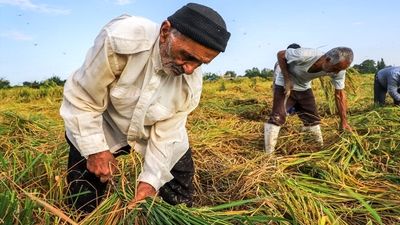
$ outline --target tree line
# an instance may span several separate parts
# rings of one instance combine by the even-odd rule
[[[353,68],[361,74],[371,74],[375,73],[379,70],[384,68],[388,66],[385,63],[383,58],[379,59],[381,60],[375,61],[371,59],[364,60],[361,64],[354,64]],[[256,67],[251,68],[253,69],[249,69],[245,70],[245,74],[240,77],[250,77],[248,78],[257,77],[266,78],[271,77],[271,79],[274,75],[273,70],[265,68],[261,70]],[[205,73],[203,77],[204,80],[211,80],[209,81],[217,80],[223,78],[227,79],[231,78],[235,78],[239,76],[233,71],[226,71],[222,76],[215,73]]]
[[[31,81],[33,82],[27,81],[23,82],[22,85],[22,86],[26,87],[35,88],[45,87],[54,86],[62,86],[65,84],[66,80],[64,80],[57,76],[53,76],[43,81]],[[21,85],[16,85],[12,86],[8,80],[3,78],[0,78],[0,89],[4,89],[14,87],[20,87]]]
[[[353,68],[357,70],[361,74],[367,74],[376,73],[377,71],[386,67],[385,61],[381,58],[380,60],[376,61],[369,59],[365,60],[360,64],[354,64]],[[63,86],[66,81],[57,76],[53,76],[43,81],[35,81],[31,82],[27,81],[23,82],[22,86],[34,88],[39,88],[43,86]],[[267,78],[273,78],[273,70],[265,68],[261,69],[257,68],[258,67],[253,67],[253,68],[245,70],[245,74],[240,77],[246,77],[251,78],[256,77]],[[217,80],[222,78],[229,79],[233,79],[238,77],[237,72],[229,70],[231,71],[226,71],[223,75],[219,75],[215,73],[211,73],[209,72],[204,74],[203,79],[211,81]],[[0,89],[10,88],[13,87],[8,80],[4,79],[5,78],[0,78]]]
[[[264,78],[273,77],[273,70],[265,68],[260,70],[259,68],[255,67],[251,68],[253,69],[247,69],[242,77],[249,77],[247,78],[259,77]],[[203,79],[203,80],[207,80],[212,81],[217,80],[223,78],[228,79],[232,79],[238,77],[238,76],[235,71],[226,71],[222,76],[218,75],[215,73],[211,73],[209,72],[204,74]]]
[[[385,68],[386,66],[385,62],[384,61],[382,57],[381,60],[376,61],[369,59],[365,60],[360,64],[356,64],[352,67],[355,68],[359,73],[363,74],[366,74],[375,73],[381,69]]]

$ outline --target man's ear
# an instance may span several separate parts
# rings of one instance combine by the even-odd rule
[[[160,41],[163,42],[166,40],[170,32],[172,27],[170,22],[167,20],[165,20],[162,24],[160,30]]]
[[[325,57],[326,64],[327,62],[328,64],[331,60],[331,58],[329,57]]]

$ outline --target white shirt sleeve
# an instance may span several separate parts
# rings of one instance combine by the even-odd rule
[[[332,83],[334,86],[336,90],[341,90],[345,88],[345,78],[346,70],[343,70],[338,73],[332,76]]]
[[[144,155],[144,161],[143,170],[138,179],[140,181],[145,182],[150,184],[157,190],[166,183],[173,179],[173,176],[170,172],[173,167],[185,153],[189,148],[188,136],[185,128],[188,112],[181,112],[167,120],[158,122],[151,127],[150,136]]]
[[[173,179],[173,177],[170,171],[186,152],[189,148],[189,140],[186,128],[186,123],[188,115],[198,106],[200,100],[202,88],[202,75],[201,68],[197,68],[195,73],[186,77],[187,82],[190,83],[191,91],[190,97],[191,99],[187,106],[169,119],[157,122],[151,127],[149,140],[144,153],[144,161],[143,170],[139,177],[139,180],[150,184],[157,190],[166,183]]]
[[[88,155],[104,151],[109,149],[106,140],[102,126],[103,122],[103,118],[102,113],[106,110],[108,103],[108,86],[116,79],[108,59],[112,55],[109,50],[107,33],[103,30],[96,39],[93,47],[89,50],[84,63],[68,80],[64,87],[64,91],[63,102],[60,111],[60,113],[64,120],[69,135],[73,135],[74,138],[82,156],[87,157]]]

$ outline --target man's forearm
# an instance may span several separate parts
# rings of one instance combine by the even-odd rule
[[[288,68],[287,61],[285,55],[285,50],[278,52],[277,56],[280,69],[284,79],[285,91],[286,95],[289,95],[292,88],[292,82]]]
[[[291,76],[287,73],[283,73],[282,71],[283,79],[284,77],[284,82],[285,84],[289,84],[291,82],[290,77]]]
[[[335,98],[336,104],[338,111],[339,116],[341,120],[341,124],[342,128],[348,126],[347,119],[347,101],[346,96],[344,90],[335,90]]]

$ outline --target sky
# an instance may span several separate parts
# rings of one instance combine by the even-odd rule
[[[194,2],[206,5],[218,11],[224,18],[231,35],[226,51],[222,53],[209,64],[203,67],[203,71],[221,75],[228,71],[233,71],[242,76],[246,70],[255,67],[260,69],[273,67],[276,61],[276,53],[292,43],[297,43],[304,47],[317,48],[325,52],[334,47],[343,46],[352,47],[355,56],[353,64],[358,64],[367,59],[380,60],[382,57],[387,65],[400,65],[400,1],[396,0],[249,0],[199,0]],[[162,23],[166,18],[189,1],[178,0],[0,0],[0,77],[9,80],[12,85],[22,84],[23,81],[41,81],[56,75],[65,80],[75,70],[81,66],[87,52],[100,30],[106,23],[122,14],[146,17],[157,23]]]

